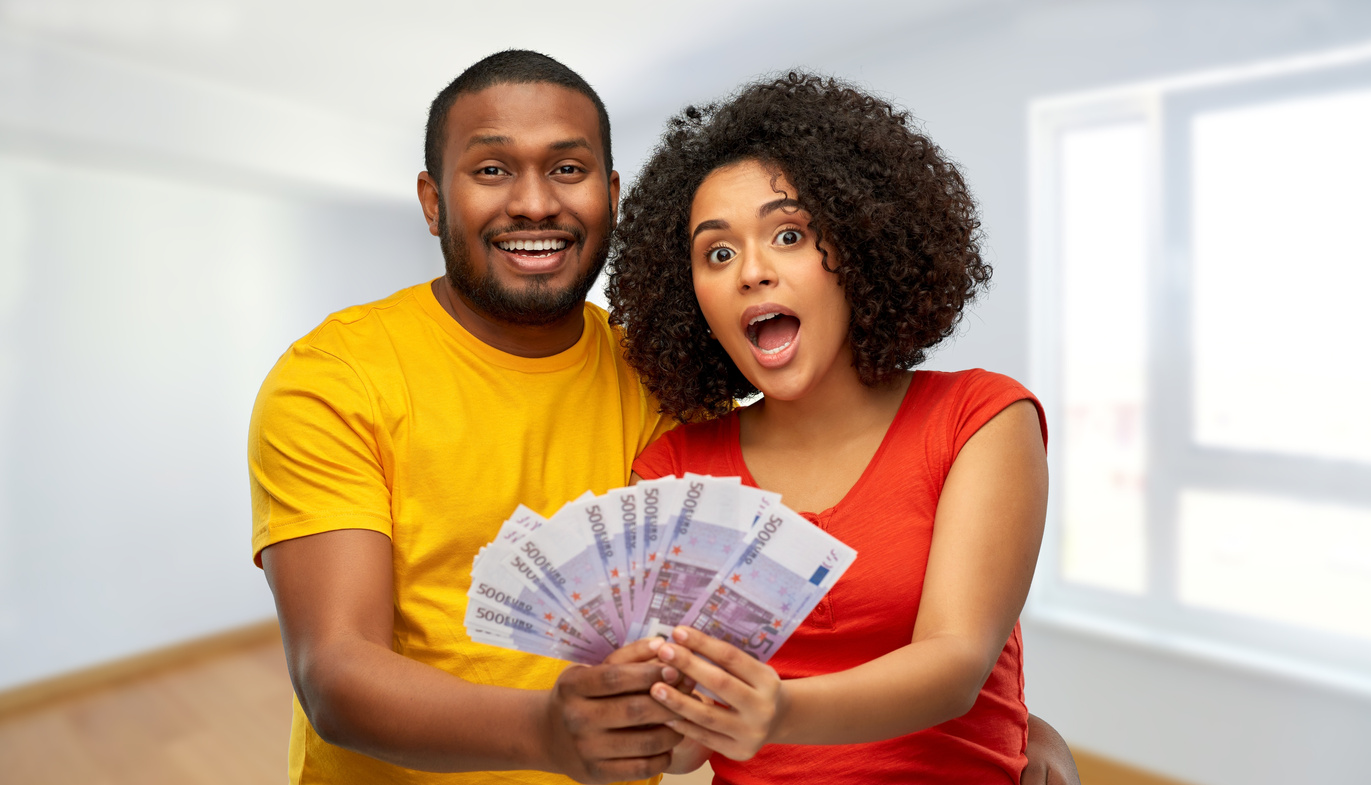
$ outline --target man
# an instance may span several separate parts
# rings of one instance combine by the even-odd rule
[[[254,549],[275,597],[296,698],[290,749],[292,783],[457,782],[566,782],[559,775],[596,782],[648,777],[665,770],[680,736],[661,724],[673,717],[645,693],[653,682],[679,678],[674,669],[644,663],[645,644],[630,644],[601,666],[565,668],[559,662],[473,643],[462,626],[472,558],[519,502],[546,513],[588,489],[600,493],[626,483],[632,460],[667,424],[619,357],[617,338],[601,310],[583,302],[604,260],[618,205],[619,179],[612,166],[608,117],[597,95],[580,77],[549,57],[512,50],[487,57],[456,78],[432,103],[418,195],[431,231],[439,237],[446,262],[445,277],[334,315],[288,350],[265,381],[253,414],[249,446],[254,516]]]

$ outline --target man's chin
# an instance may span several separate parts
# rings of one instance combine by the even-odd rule
[[[535,327],[553,324],[578,311],[582,306],[589,288],[580,283],[564,284],[557,288],[526,279],[519,288],[505,286],[489,275],[478,281],[461,280],[460,274],[456,281],[450,273],[448,280],[473,309],[490,319],[514,325]]]
[[[440,231],[440,237],[449,283],[472,308],[486,318],[512,325],[535,327],[551,325],[579,311],[603,267],[608,254],[607,237],[587,260],[578,255],[585,250],[579,242],[574,245],[577,255],[573,258],[569,248],[563,261],[553,272],[525,274],[506,268],[504,260],[484,259],[484,269],[475,271],[467,248],[456,234]],[[583,262],[599,260],[586,268]],[[496,249],[495,254],[509,255]]]

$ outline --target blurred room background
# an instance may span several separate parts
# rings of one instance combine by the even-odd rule
[[[962,169],[980,202],[994,286],[928,367],[993,369],[1025,381],[1049,407],[1053,490],[1048,531],[1025,619],[1027,703],[1084,753],[1192,785],[1371,782],[1364,760],[1371,733],[1371,103],[1371,4],[1360,0],[961,0],[630,3],[297,0],[0,0],[0,728],[79,686],[255,629],[275,614],[264,579],[251,562],[244,434],[257,387],[280,353],[330,312],[439,275],[442,259],[414,198],[427,104],[466,65],[500,48],[532,48],[562,59],[599,90],[611,113],[616,166],[630,184],[670,114],[764,73],[800,66],[854,80],[907,108]]]

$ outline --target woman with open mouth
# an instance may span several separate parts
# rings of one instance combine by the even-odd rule
[[[980,370],[949,373],[915,370],[931,348],[949,336],[992,272],[980,255],[977,211],[961,175],[904,112],[843,82],[793,73],[746,87],[728,101],[678,114],[625,200],[613,250],[609,292],[614,319],[625,330],[625,352],[664,410],[685,423],[647,449],[633,466],[641,479],[695,473],[742,476],[743,482],[781,493],[785,503],[859,551],[856,562],[768,665],[755,661],[727,642],[684,627],[655,649],[656,657],[697,681],[722,703],[655,685],[652,695],[681,717],[670,724],[687,738],[673,754],[672,772],[692,771],[709,755],[718,782],[1020,782],[1030,718],[1023,700],[1022,642],[1017,621],[1036,565],[1048,494],[1042,406],[1013,379]]]

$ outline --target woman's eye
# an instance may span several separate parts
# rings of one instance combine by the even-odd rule
[[[801,234],[798,230],[791,229],[780,232],[777,237],[778,244],[785,246],[798,244],[802,238]]]
[[[731,249],[726,247],[721,247],[709,251],[706,255],[706,260],[711,263],[717,264],[724,263],[730,260],[735,256],[735,252]]]

